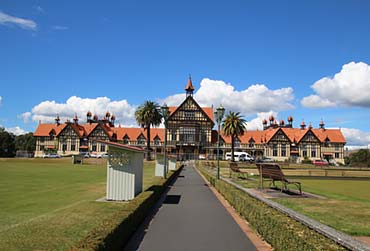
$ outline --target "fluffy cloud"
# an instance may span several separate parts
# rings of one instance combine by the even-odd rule
[[[275,90],[271,90],[262,84],[257,84],[249,86],[247,89],[239,91],[234,88],[231,84],[220,80],[213,80],[205,78],[201,81],[199,90],[197,90],[194,96],[198,103],[202,106],[217,106],[221,103],[227,110],[238,111],[242,113],[240,114],[246,115],[274,110],[285,110],[294,108],[290,102],[292,101],[294,97],[292,88],[283,88]],[[171,106],[177,106],[184,100],[185,96],[184,94],[175,94],[177,95],[170,96],[159,102],[165,102]]]
[[[87,111],[91,111],[93,115],[96,114],[100,117],[104,116],[107,111],[116,116],[116,122],[128,126],[136,125],[134,113],[135,113],[136,106],[131,105],[125,100],[113,101],[107,97],[99,97],[94,99],[88,98],[83,98],[72,96],[64,103],[58,103],[54,101],[44,101],[32,108],[32,120],[52,123],[58,113],[62,121],[73,118],[76,113],[80,120],[85,120]],[[21,115],[24,119],[31,115],[26,112]]]
[[[316,94],[305,97],[300,101],[303,106],[315,108],[323,107],[344,106],[357,106],[370,108],[370,66],[362,62],[357,63],[353,62],[344,65],[339,73],[335,74],[333,78],[327,77],[320,79],[311,86]]]
[[[369,132],[365,132],[358,129],[350,128],[341,128],[341,130],[343,134],[346,139],[348,147],[349,146],[366,146],[370,145],[370,134]]]
[[[18,126],[15,127],[7,128],[4,129],[7,131],[14,134],[15,135],[20,135],[28,133],[28,131],[26,131]]]
[[[34,21],[27,19],[25,19],[9,15],[5,13],[0,11],[0,24],[4,25],[11,24],[18,26],[23,29],[36,30],[37,30],[37,25]]]
[[[311,95],[306,97],[305,97],[301,100],[301,104],[307,107],[314,108],[321,108],[330,107],[334,107],[337,105],[333,102],[332,102],[325,98],[323,98],[317,95]]]
[[[247,121],[247,130],[263,130],[263,126],[262,122],[264,119],[268,120],[268,119],[271,115],[275,117],[276,118],[278,117],[278,113],[277,112],[269,111],[270,112],[265,112],[257,113],[257,117],[249,121]]]
[[[30,122],[30,117],[31,119],[32,113],[30,112],[26,112],[24,113],[20,114],[22,115],[17,116],[22,119],[24,123],[26,123]]]

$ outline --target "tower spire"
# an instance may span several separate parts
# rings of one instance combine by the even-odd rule
[[[191,96],[193,96],[193,92],[195,89],[193,86],[191,76],[189,73],[189,77],[188,82],[185,88],[186,92],[186,97]]]

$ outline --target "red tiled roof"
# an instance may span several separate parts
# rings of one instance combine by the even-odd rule
[[[131,140],[137,140],[137,138],[142,134],[146,139],[146,131],[142,128],[124,128],[120,127],[122,128],[114,128],[114,130],[117,135],[117,139],[120,140],[122,140],[127,134],[127,137]],[[152,141],[158,136],[162,142],[163,140],[164,142],[164,128],[152,128],[150,129],[150,133],[151,141]]]
[[[269,142],[278,131],[281,130],[288,137],[291,142],[299,142],[308,131],[312,131],[315,136],[323,143],[328,138],[330,142],[339,143],[347,143],[340,129],[313,129],[305,128],[307,129],[293,128],[277,128],[271,128],[261,131],[257,130],[247,131],[241,136],[239,138],[242,143],[246,144],[253,140],[258,144]],[[122,140],[127,135],[130,140],[137,140],[141,133],[145,139],[146,137],[146,131],[142,128],[132,128],[112,127],[105,125],[101,125],[110,138],[116,133],[117,140]],[[66,124],[39,124],[33,136],[49,136],[52,131],[54,130],[57,137],[63,129],[68,125]],[[71,123],[72,128],[80,137],[87,136],[98,126],[98,123],[76,124]],[[158,136],[161,141],[164,141],[164,128],[151,128],[151,142]],[[213,118],[213,108],[208,107],[202,108],[212,120]],[[232,138],[221,133],[220,137],[225,143],[230,144]],[[212,143],[217,143],[217,131],[213,130],[212,133]],[[170,107],[170,112],[173,113],[176,107]]]
[[[85,133],[87,136],[90,135],[91,132],[97,127],[98,123],[87,123],[83,125],[85,132]]]
[[[39,124],[34,134],[34,136],[49,136],[51,131],[54,130],[56,135],[60,135],[59,134],[66,126],[66,124],[58,124],[60,125],[54,124]]]
[[[238,137],[243,144],[249,143],[253,139],[257,145],[265,142],[269,142],[277,132],[280,129],[284,132],[291,142],[299,142],[310,129],[316,137],[323,143],[327,137],[331,142],[338,143],[346,143],[345,139],[343,135],[339,129],[311,129],[289,128],[270,128],[262,131],[257,130],[249,131],[245,131],[243,135]],[[225,136],[222,132],[220,136],[225,142],[225,143],[230,144],[231,142],[231,136]],[[217,143],[217,131],[213,129],[212,134],[212,143]]]
[[[85,133],[85,131],[84,126],[77,124],[71,124],[71,126],[75,132],[76,132],[79,137],[83,137]]]

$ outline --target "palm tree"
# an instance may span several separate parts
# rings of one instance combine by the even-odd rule
[[[139,106],[135,113],[136,120],[139,125],[146,130],[147,134],[146,138],[147,140],[147,154],[146,158],[149,162],[150,158],[150,127],[153,126],[155,127],[160,125],[162,118],[162,116],[159,105],[157,103],[150,101],[146,101],[140,106]]]
[[[242,118],[239,112],[232,112],[230,111],[226,116],[223,122],[222,127],[225,136],[231,136],[232,141],[231,144],[231,161],[234,162],[234,147],[235,139],[239,136],[243,135],[246,130],[246,120]]]

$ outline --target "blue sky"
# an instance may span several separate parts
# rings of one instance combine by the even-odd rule
[[[193,83],[196,88],[195,97],[202,105],[217,106],[221,103],[229,110],[240,111],[247,118],[249,129],[260,128],[261,120],[272,113],[280,120],[292,115],[296,126],[303,121],[316,127],[322,118],[328,127],[341,128],[347,139],[349,145],[370,145],[370,45],[370,1],[364,1],[158,1],[8,1],[0,0],[0,125],[15,133],[35,130],[39,120],[45,123],[51,121],[58,113],[65,119],[77,114],[84,120],[87,109],[102,116],[107,109],[115,114],[122,125],[135,126],[133,115],[135,108],[146,100],[154,100],[174,105],[182,101],[188,74],[192,75]]]

